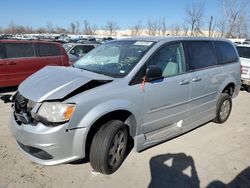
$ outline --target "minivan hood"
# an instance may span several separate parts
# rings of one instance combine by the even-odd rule
[[[35,102],[42,102],[48,100],[59,100],[63,99],[67,96],[88,83],[92,81],[102,81],[104,84],[113,79],[110,77],[94,73],[71,67],[63,67],[47,66],[32,75],[23,82],[21,84],[18,89],[19,93],[26,98]],[[95,87],[92,82],[90,89]],[[96,86],[103,85],[101,84],[96,84]],[[87,90],[86,86],[83,90]]]

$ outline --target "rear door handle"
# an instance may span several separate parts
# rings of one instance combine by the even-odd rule
[[[202,80],[202,78],[198,77],[196,77],[192,79],[194,82],[197,82]]]
[[[8,62],[7,65],[16,65],[16,62]]]
[[[181,85],[185,85],[189,84],[189,81],[187,80],[182,80],[178,83]]]

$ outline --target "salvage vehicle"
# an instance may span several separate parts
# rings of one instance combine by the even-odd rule
[[[240,57],[241,65],[241,75],[242,87],[248,92],[250,92],[250,45],[237,45],[237,49]]]
[[[221,39],[188,37],[147,37],[116,40],[101,45],[76,62],[73,67],[47,67],[34,74],[23,82],[13,96],[3,96],[6,102],[13,102],[13,112],[11,118],[11,130],[19,147],[31,160],[44,165],[54,165],[73,161],[84,158],[89,158],[91,165],[95,171],[107,174],[112,174],[118,169],[126,157],[131,147],[138,152],[184,133],[212,120],[217,123],[224,123],[229,117],[232,107],[232,99],[238,95],[240,88],[240,64],[238,54],[235,47],[230,41]]]
[[[16,86],[20,84],[24,80],[28,77],[35,72],[48,65],[59,66],[69,66],[69,59],[67,54],[63,47],[59,44],[50,42],[45,42],[33,40],[32,41],[18,40],[0,40],[0,88],[5,87]]]
[[[79,43],[66,43],[68,44],[64,44],[63,46],[67,52],[68,53],[70,65],[72,65],[78,60],[85,55],[90,51],[99,45],[100,44],[94,43],[87,43],[83,44]]]

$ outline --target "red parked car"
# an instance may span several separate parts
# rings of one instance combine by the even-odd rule
[[[3,87],[16,86],[18,85],[29,76],[40,69],[48,65],[57,66],[69,66],[69,59],[67,54],[65,50],[61,44],[57,43],[41,41],[32,41],[10,40],[0,40],[0,88]]]

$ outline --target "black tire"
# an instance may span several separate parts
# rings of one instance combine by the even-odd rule
[[[216,116],[214,120],[214,122],[219,123],[219,124],[223,123],[227,120],[230,115],[232,107],[232,100],[230,96],[226,93],[222,93],[218,100],[216,108]],[[223,108],[222,110],[224,104],[228,104],[230,106],[227,106],[227,109],[224,114],[223,111],[224,113]]]
[[[105,124],[98,130],[93,139],[90,150],[90,163],[93,169],[98,172],[105,174],[111,174],[113,173],[119,168],[126,157],[128,145],[129,136],[128,133],[128,129],[126,125],[122,122],[117,120],[113,120]],[[117,139],[122,141],[121,142],[119,146],[117,145],[120,143],[116,143]]]

